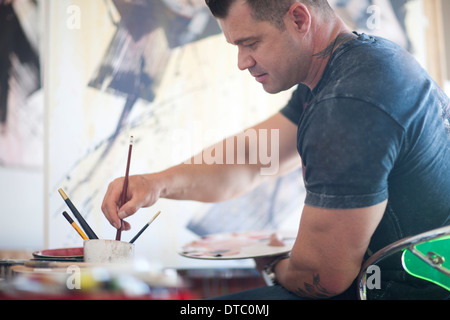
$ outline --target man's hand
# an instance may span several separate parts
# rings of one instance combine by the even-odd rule
[[[263,272],[265,267],[271,263],[276,260],[282,256],[272,256],[268,257],[264,257],[256,258],[254,259],[255,263],[255,268],[261,273]]]
[[[136,175],[129,177],[128,186],[125,205],[120,203],[124,178],[118,178],[113,181],[109,185],[102,204],[102,210],[105,216],[112,225],[117,229],[121,227],[121,220],[136,213],[140,208],[152,206],[159,198],[162,188],[155,175]],[[122,230],[129,230],[131,225],[123,220]]]

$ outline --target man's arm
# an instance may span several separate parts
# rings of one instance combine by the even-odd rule
[[[204,150],[203,155],[214,155],[214,158],[219,159],[218,153],[222,153],[222,162],[209,164],[204,162],[198,164],[199,155],[192,158],[188,165],[186,162],[157,173],[138,175],[129,177],[127,201],[122,207],[118,208],[124,178],[119,178],[110,183],[102,204],[102,210],[111,224],[117,228],[120,226],[120,220],[134,214],[139,208],[152,206],[159,198],[183,200],[192,200],[206,202],[217,202],[227,200],[241,195],[251,190],[268,178],[286,173],[300,166],[301,162],[297,150],[297,126],[278,112],[267,120],[234,137],[226,139]],[[238,144],[237,140],[245,142],[243,154],[245,158],[238,161],[239,153],[242,146]],[[262,175],[263,169],[275,165],[276,170],[269,175]],[[259,155],[270,155],[272,163],[268,164],[267,159],[262,159]],[[251,160],[257,147],[257,161]],[[278,130],[275,135],[270,134],[272,130]],[[252,138],[241,139],[245,135]],[[125,224],[124,228],[128,229],[129,225]]]
[[[387,201],[375,206],[361,209],[343,210],[329,210],[305,206],[302,215],[298,235],[289,259],[283,260],[276,265],[275,270],[277,281],[288,290],[300,296],[312,298],[328,298],[338,295],[348,289],[359,273],[363,259],[371,238],[384,213]]]

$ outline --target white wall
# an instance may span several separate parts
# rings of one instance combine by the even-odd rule
[[[43,203],[44,198],[43,193],[43,172],[39,170],[12,168],[0,168],[0,188],[1,192],[0,201],[1,205],[0,214],[0,249],[40,249],[43,245],[43,228],[44,224]]]

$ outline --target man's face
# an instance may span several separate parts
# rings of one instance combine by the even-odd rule
[[[288,27],[284,30],[280,30],[270,23],[266,21],[258,21],[254,19],[251,14],[251,10],[244,1],[237,1],[231,7],[227,18],[219,20],[223,32],[228,42],[238,47],[238,65],[239,69],[244,70],[248,69],[251,75],[255,77],[256,81],[260,82],[268,93],[277,93],[288,89],[304,80],[306,73],[306,67],[310,62],[302,49],[301,41],[292,30]]]

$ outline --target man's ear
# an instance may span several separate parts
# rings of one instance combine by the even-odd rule
[[[307,6],[300,2],[296,2],[291,5],[286,17],[286,26],[290,25],[293,28],[298,32],[302,33],[306,33],[310,29],[311,23],[311,15],[310,11]]]

